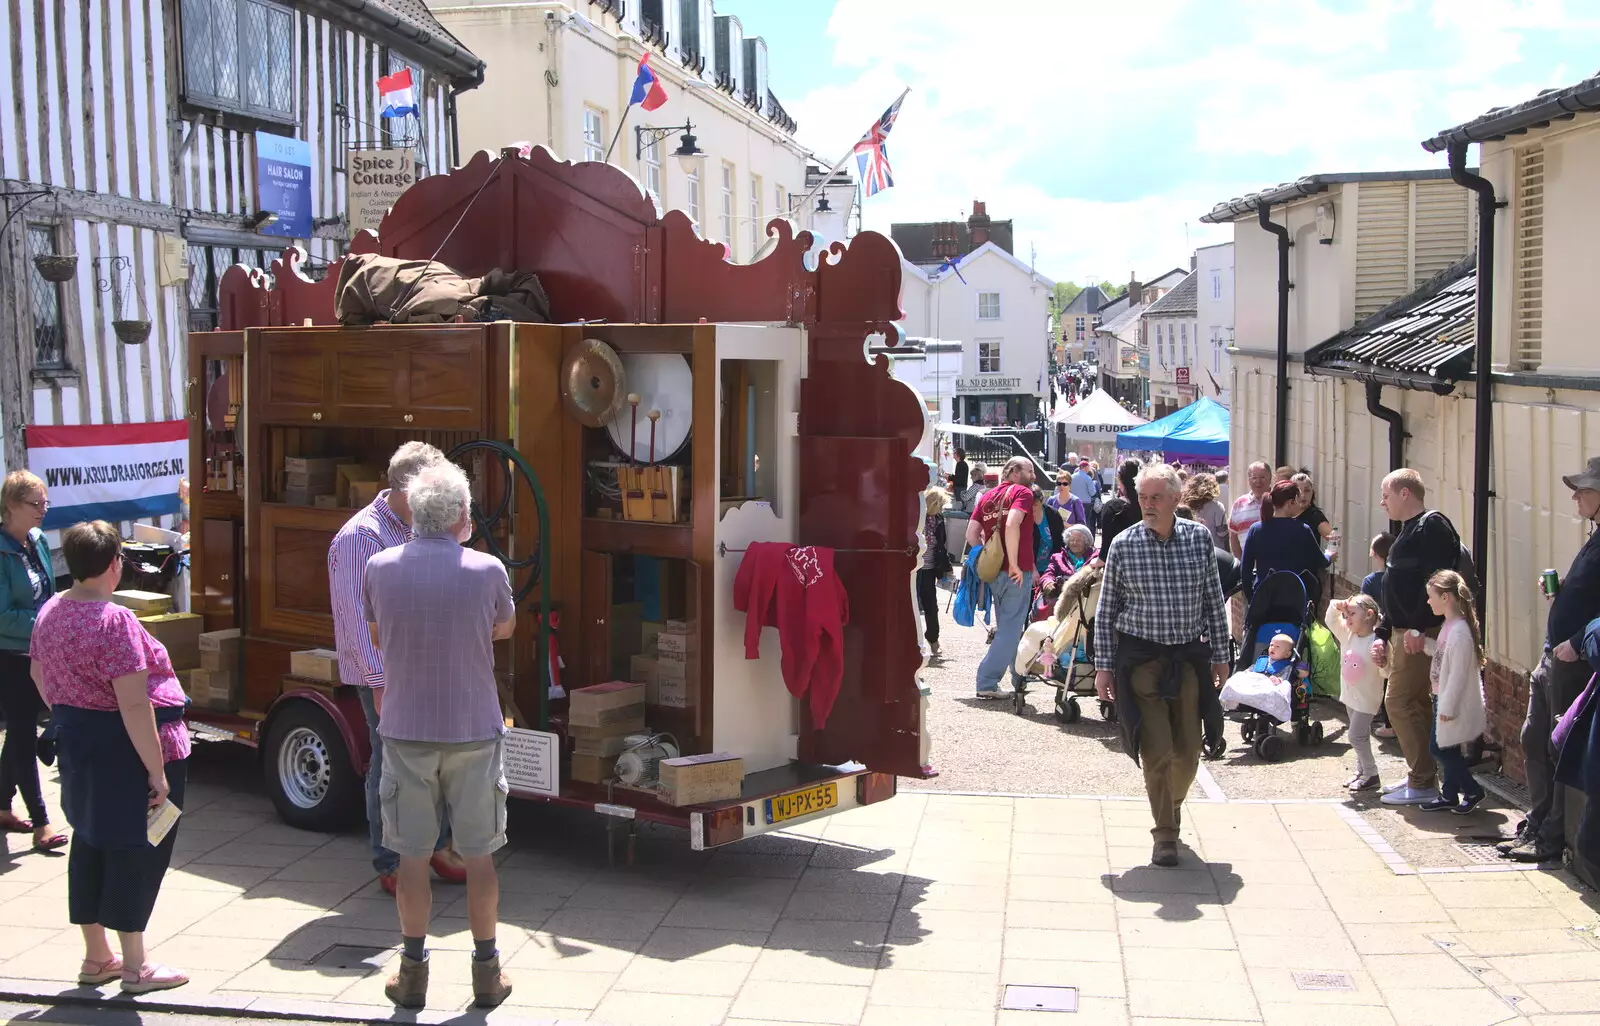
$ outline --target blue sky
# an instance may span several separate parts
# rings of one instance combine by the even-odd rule
[[[799,139],[825,160],[837,159],[906,85],[913,87],[888,145],[897,186],[866,201],[865,226],[885,230],[891,221],[962,217],[974,199],[986,200],[991,216],[1015,219],[1018,256],[1037,248],[1039,271],[1057,279],[1125,278],[1187,262],[1190,247],[1231,238],[1229,230],[1200,225],[1196,219],[1218,201],[1311,173],[1443,167],[1419,142],[1441,128],[1589,76],[1600,66],[1600,1],[1574,0],[1147,0],[1134,4],[1056,0],[984,5],[963,0],[718,0],[717,11],[739,15],[747,35],[762,35],[770,45],[772,89],[800,124]]]

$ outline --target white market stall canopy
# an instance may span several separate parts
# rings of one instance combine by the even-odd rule
[[[1146,420],[1125,409],[1105,390],[1097,388],[1087,397],[1063,411],[1059,407],[1051,423],[1062,425],[1068,438],[1113,442],[1120,432],[1146,424]]]

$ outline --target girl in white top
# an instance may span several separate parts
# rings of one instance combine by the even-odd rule
[[[1350,599],[1332,601],[1325,613],[1325,622],[1341,645],[1341,699],[1347,708],[1349,719],[1349,739],[1356,755],[1356,773],[1345,785],[1352,792],[1376,790],[1380,782],[1371,742],[1373,721],[1384,700],[1385,684],[1384,672],[1373,658],[1372,649],[1377,638],[1374,632],[1380,618],[1380,609],[1369,595],[1359,594]]]
[[[1485,798],[1484,788],[1474,779],[1461,747],[1479,737],[1487,727],[1482,680],[1483,650],[1471,592],[1463,576],[1453,571],[1439,571],[1429,578],[1426,589],[1430,608],[1445,619],[1437,639],[1430,672],[1433,687],[1436,723],[1431,748],[1441,771],[1438,797],[1420,807],[1427,812],[1446,809],[1461,816],[1472,812]]]

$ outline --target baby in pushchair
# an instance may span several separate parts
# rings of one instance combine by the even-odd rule
[[[1242,738],[1264,761],[1275,761],[1283,752],[1283,738],[1275,731],[1278,725],[1293,722],[1296,737],[1302,745],[1321,743],[1321,725],[1310,721],[1311,682],[1309,665],[1303,658],[1311,605],[1304,580],[1298,574],[1282,571],[1269,575],[1256,590],[1247,613],[1244,634],[1245,644],[1233,675],[1225,683],[1219,697],[1234,719],[1242,721]]]

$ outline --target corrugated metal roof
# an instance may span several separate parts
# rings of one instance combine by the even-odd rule
[[[1472,374],[1475,343],[1477,280],[1475,257],[1468,257],[1361,323],[1306,351],[1305,362],[1308,368],[1319,367],[1355,371],[1361,367],[1376,368],[1451,382],[1463,380]]]

